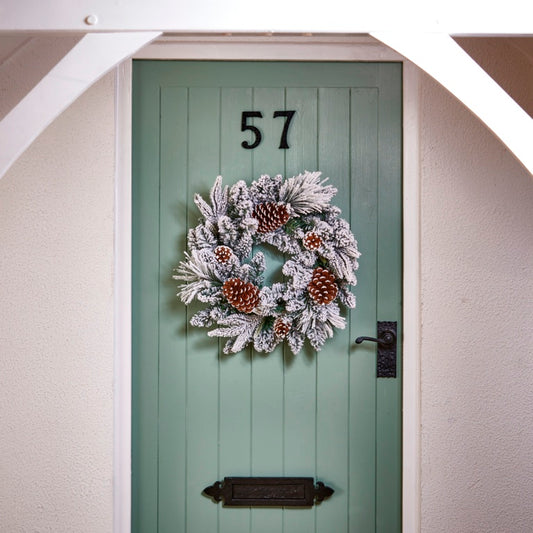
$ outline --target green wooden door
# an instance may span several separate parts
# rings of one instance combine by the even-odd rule
[[[132,509],[133,531],[145,533],[165,532],[218,533],[400,532],[401,528],[401,357],[398,362],[398,378],[376,378],[376,345],[354,345],[357,335],[375,335],[377,320],[397,321],[401,338],[401,65],[396,63],[142,62],[134,63],[133,154],[133,481]],[[223,355],[218,340],[187,324],[194,310],[177,301],[173,270],[184,256],[186,229],[196,225],[199,215],[192,198],[197,191],[205,197],[218,174],[228,186],[240,179],[251,181],[262,174],[291,176],[307,170],[320,170],[339,191],[332,203],[339,206],[357,238],[361,253],[355,309],[345,313],[348,324],[317,353],[307,349],[294,356],[283,346],[266,356],[248,349],[231,356]],[[303,509],[222,507],[201,494],[203,489],[226,476],[310,476],[334,488],[335,494],[318,506]],[[254,149],[243,149],[241,141],[254,139],[249,131],[241,132],[242,111],[261,111],[264,117],[253,122],[261,130],[261,143]],[[278,148],[284,120],[272,117],[276,110],[296,110],[287,135],[288,149]]]

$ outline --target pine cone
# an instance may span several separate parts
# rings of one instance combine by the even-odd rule
[[[322,243],[322,239],[316,232],[310,231],[305,234],[303,238],[303,244],[305,248],[311,251],[315,251],[319,248]]]
[[[290,330],[291,326],[285,319],[281,317],[277,317],[275,321],[273,326],[274,332],[276,337],[281,338],[285,338],[288,334]]]
[[[233,254],[232,250],[229,247],[222,245],[215,247],[214,253],[215,257],[218,262],[219,263],[223,264],[228,262]]]
[[[250,313],[259,304],[259,288],[252,284],[253,283],[246,282],[238,278],[231,278],[223,283],[223,293],[230,304],[238,310],[245,313]]]
[[[268,233],[274,231],[284,225],[289,219],[290,215],[287,206],[283,204],[277,204],[273,202],[267,202],[256,205],[253,211],[252,216],[257,219],[259,223],[257,232],[262,233]]]
[[[336,298],[338,290],[333,274],[327,270],[321,267],[314,268],[312,279],[308,286],[308,291],[313,300],[320,305],[326,305],[332,302]]]

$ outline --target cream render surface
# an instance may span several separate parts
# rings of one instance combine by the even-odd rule
[[[460,104],[431,80],[423,78],[421,89],[421,300],[422,312],[421,337],[422,483],[421,521],[423,533],[468,532],[501,532],[526,533],[533,530],[533,460],[533,341],[531,337],[531,318],[533,314],[533,180],[492,135]],[[528,113],[533,115],[533,61],[527,50],[517,49],[512,41],[493,39],[467,39],[459,41],[510,94],[514,95]]]
[[[12,533],[34,531],[90,533],[111,532],[113,526],[113,344],[114,118],[114,75],[109,75],[95,85],[66,111],[46,130],[16,163],[0,184],[0,272],[2,291],[0,311],[0,414],[3,436],[0,440],[0,531]]]
[[[113,226],[115,141],[114,134],[114,75],[108,75],[80,98],[43,133],[0,182],[0,265],[4,302],[0,309],[0,397],[4,437],[0,442],[0,531],[109,532],[113,527]],[[533,299],[532,253],[533,249],[533,183],[530,176],[481,123],[436,83],[421,74],[420,95],[421,235],[421,412],[422,416],[421,521],[423,533],[533,531],[532,487],[533,421],[533,343],[530,333]],[[533,64],[532,57],[505,40],[471,39],[460,43],[532,114]]]

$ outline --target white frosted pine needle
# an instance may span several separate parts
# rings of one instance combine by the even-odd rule
[[[222,177],[218,175],[210,192],[211,206],[204,200],[200,194],[196,193],[194,197],[194,201],[203,216],[208,220],[215,220],[219,217],[226,214],[228,205],[228,187],[221,188]]]
[[[253,340],[256,329],[259,325],[263,318],[257,315],[234,314],[219,320],[218,324],[227,327],[218,328],[208,332],[208,336],[227,337],[236,337],[232,343],[227,344],[224,350],[225,353],[236,353],[243,349],[247,344]]]
[[[196,250],[192,250],[190,255],[185,251],[186,261],[181,261],[179,267],[174,270],[178,273],[172,277],[177,280],[187,281],[208,280],[213,280],[217,279],[216,272],[213,264],[205,259],[205,255]]]
[[[191,254],[185,253],[186,260],[180,262],[179,266],[175,270],[176,274],[173,275],[173,279],[186,282],[178,287],[178,295],[187,306],[202,291],[212,285],[212,282],[218,280],[218,276],[216,270],[215,265],[205,259],[205,254],[197,250],[192,250]]]
[[[229,189],[226,185],[223,190],[221,185],[222,181],[222,176],[218,176],[215,181],[215,183],[211,190],[210,197],[213,208],[213,215],[217,218],[221,216],[226,214],[228,205],[228,193]]]
[[[320,180],[321,172],[310,172],[306,171],[303,173],[286,180],[281,187],[279,195],[280,201],[290,205],[295,214],[300,215],[304,215],[321,211],[328,207],[330,201],[337,192],[336,188],[330,185],[324,186],[328,178]]]

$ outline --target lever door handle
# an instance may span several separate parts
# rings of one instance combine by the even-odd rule
[[[388,330],[382,332],[379,338],[364,336],[357,337],[355,341],[358,345],[365,341],[375,342],[381,346],[385,346],[386,347],[391,346],[396,342],[396,337],[395,332]]]
[[[377,321],[377,337],[361,336],[356,338],[355,343],[360,344],[365,341],[375,342],[377,345],[376,376],[379,378],[396,378],[397,342],[397,322],[385,322]]]

